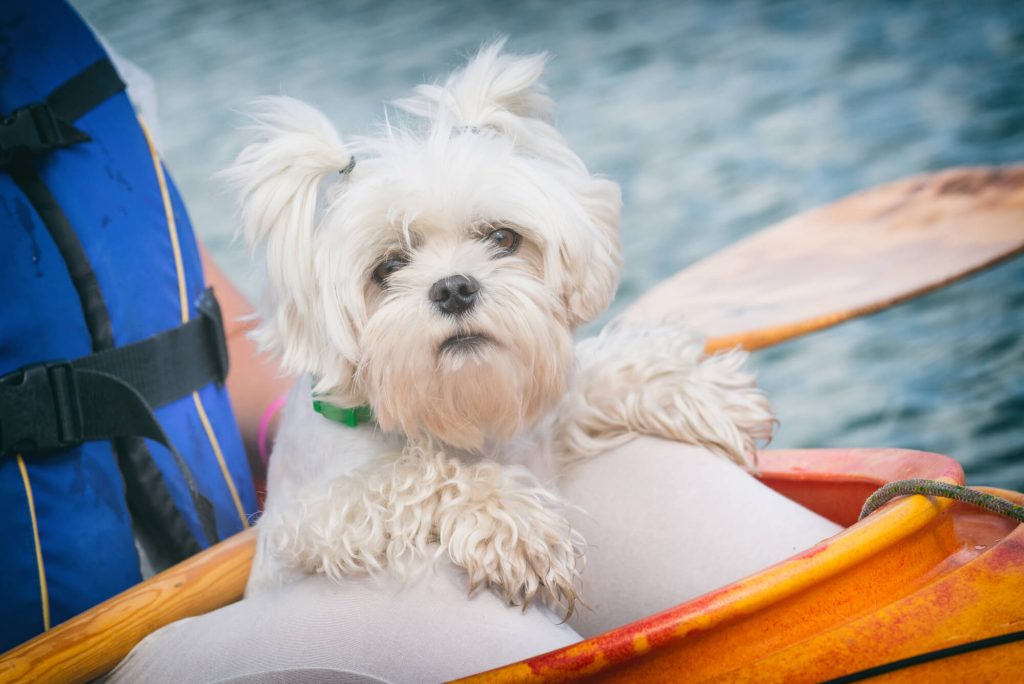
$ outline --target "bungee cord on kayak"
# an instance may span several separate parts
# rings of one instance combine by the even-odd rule
[[[880,488],[866,500],[858,519],[862,520],[894,498],[918,494],[929,496],[939,496],[966,503],[1020,522],[1024,524],[1024,507],[998,496],[967,487],[934,480],[920,479],[909,479],[891,482]]]

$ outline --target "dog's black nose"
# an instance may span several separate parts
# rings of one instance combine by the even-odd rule
[[[432,284],[429,294],[430,300],[434,302],[439,310],[449,315],[462,315],[471,309],[475,303],[480,284],[474,278],[464,275],[448,276]]]

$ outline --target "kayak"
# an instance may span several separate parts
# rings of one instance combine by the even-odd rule
[[[760,480],[776,491],[847,528],[843,532],[757,574],[654,615],[568,647],[460,680],[473,683],[574,681],[787,682],[856,681],[879,669],[890,671],[887,681],[986,681],[1004,678],[1024,664],[1024,525],[968,505],[919,495],[897,499],[858,523],[858,514],[867,497],[887,482],[918,477],[962,485],[964,472],[957,462],[943,455],[896,449],[767,450],[759,453]],[[174,620],[204,613],[240,598],[256,538],[251,529],[217,545],[0,656],[0,682],[24,678],[56,682],[86,682],[111,668],[145,635]],[[1018,504],[1024,504],[1022,493],[986,489]]]
[[[819,544],[757,574],[659,613],[571,646],[458,681],[472,683],[594,681],[611,682],[789,682],[856,681],[888,672],[886,681],[991,681],[1024,669],[1024,525],[971,506],[940,498],[914,496],[898,499],[858,523],[857,517],[867,497],[887,482],[918,477],[963,485],[964,472],[954,460],[937,454],[893,449],[762,451],[760,479],[771,488],[848,529]],[[1021,493],[984,488],[989,492],[1023,505]]]

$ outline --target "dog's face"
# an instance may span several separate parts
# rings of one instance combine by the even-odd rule
[[[243,192],[243,219],[253,242],[265,241],[272,290],[268,315],[259,335],[265,346],[280,354],[288,370],[310,373],[318,380],[316,390],[347,406],[369,402],[382,429],[415,437],[428,436],[467,450],[510,439],[544,413],[565,391],[573,366],[573,330],[602,311],[613,297],[620,269],[618,229],[619,191],[612,182],[593,178],[545,118],[550,104],[536,84],[544,59],[505,57],[496,44],[486,49],[443,86],[421,86],[416,97],[399,104],[424,122],[419,130],[389,128],[384,135],[344,146],[320,113],[290,99],[273,100],[262,118],[265,139],[246,148],[229,174]],[[340,174],[355,154],[356,167]]]

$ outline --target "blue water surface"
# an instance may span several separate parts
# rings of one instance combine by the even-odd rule
[[[623,237],[628,265],[613,314],[666,276],[764,226],[855,191],[912,174],[959,165],[1024,163],[1024,2],[733,2],[722,0],[679,2],[471,2],[191,0],[74,0],[75,4],[115,47],[151,73],[158,84],[162,146],[204,241],[253,298],[260,289],[259,272],[232,238],[235,228],[230,199],[213,174],[228,164],[244,143],[238,112],[258,95],[283,93],[308,100],[328,112],[343,134],[366,133],[382,116],[382,102],[403,95],[417,83],[438,79],[488,38],[507,33],[514,52],[547,51],[553,56],[546,79],[559,106],[558,125],[591,168],[620,182],[624,191]],[[782,423],[774,444],[781,447],[896,446],[943,452],[964,462],[970,482],[1024,490],[1024,258],[878,315],[755,354],[753,359]]]

